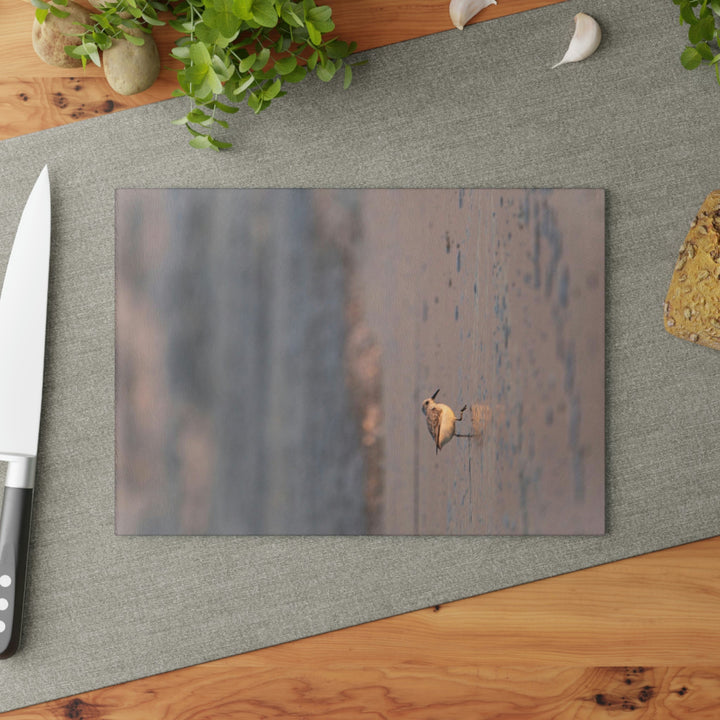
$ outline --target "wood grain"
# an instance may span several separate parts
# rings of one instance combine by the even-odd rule
[[[178,34],[168,27],[156,29],[154,35],[158,44],[163,68],[157,81],[148,91],[132,96],[117,95],[106,83],[101,69],[91,64],[84,70],[51,67],[40,60],[33,51],[30,38],[35,9],[28,3],[17,0],[0,0],[0,10],[3,20],[3,41],[0,50],[0,62],[4,70],[0,82],[0,139],[5,139],[115,111],[168,99],[177,86],[174,69],[179,64],[168,56]],[[356,42],[360,51],[451,29],[446,0],[329,0],[336,24],[336,36]],[[496,6],[489,6],[474,22],[484,21],[557,3],[565,0],[503,0]],[[88,7],[87,0],[78,0]]]
[[[712,539],[298,641],[1,714],[5,720],[126,720],[203,719],[252,720],[263,718],[393,718],[413,720],[483,718],[550,720],[594,720],[629,713],[643,720],[716,720],[720,715],[720,575],[718,571],[719,537]]]

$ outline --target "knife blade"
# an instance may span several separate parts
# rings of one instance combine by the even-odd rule
[[[0,459],[8,462],[0,521],[0,658],[9,658],[19,648],[22,620],[41,409],[44,365],[51,221],[49,173],[46,165],[36,181],[23,210],[6,270],[0,300]]]

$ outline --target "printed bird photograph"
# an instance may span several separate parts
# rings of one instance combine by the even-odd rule
[[[116,196],[116,533],[120,535],[596,535],[605,532],[604,191],[591,189],[120,189]]]
[[[424,400],[422,407],[422,411],[426,418],[428,429],[432,438],[435,443],[436,453],[448,442],[454,437],[472,437],[472,435],[460,434],[456,432],[456,422],[462,421],[464,411],[467,410],[467,405],[463,405],[459,412],[459,416],[456,416],[454,412],[448,405],[434,401],[440,391],[439,387],[432,396]]]

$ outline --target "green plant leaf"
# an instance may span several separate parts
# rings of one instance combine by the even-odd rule
[[[144,38],[135,36],[125,32],[123,34],[124,39],[133,45],[140,46],[144,45]]]
[[[213,147],[218,150],[231,148],[233,143],[220,141],[210,137],[210,141]]]
[[[163,21],[158,19],[154,11],[148,8],[145,12],[142,13],[142,17],[145,22],[152,26],[164,26],[165,24]]]
[[[720,15],[720,0],[711,0],[710,6],[713,11],[716,15]]]
[[[257,54],[253,53],[247,57],[240,61],[238,65],[238,68],[241,73],[245,73],[251,68],[252,68],[257,58]]]
[[[211,142],[209,136],[205,135],[197,135],[188,142],[192,147],[198,149],[211,149],[218,150]]]
[[[67,11],[61,10],[53,5],[49,7],[50,12],[55,16],[59,18],[66,18],[71,14]]]
[[[288,3],[282,7],[281,14],[281,18],[291,27],[301,27],[303,23],[300,17],[294,9],[291,3]]]
[[[680,16],[681,20],[691,25],[694,25],[698,19],[695,14],[693,9],[689,4],[685,4],[680,7]]]
[[[177,59],[182,60],[188,59],[190,55],[190,49],[186,46],[181,46],[175,47],[171,50],[171,56]]]
[[[209,26],[216,29],[225,37],[231,37],[238,31],[242,22],[241,18],[236,14],[233,0],[214,0],[212,7],[208,7],[203,14],[203,21]]]
[[[202,67],[209,67],[211,61],[211,57],[207,46],[201,42],[196,42],[189,46],[189,52],[190,58],[193,64]]]
[[[332,79],[335,74],[336,70],[336,66],[330,62],[325,64],[321,64],[316,67],[316,75],[321,81],[328,82]]]
[[[35,16],[40,24],[44,23],[45,20],[49,12],[49,9],[41,8],[37,8],[35,11]]]
[[[255,82],[255,78],[251,75],[241,82],[241,84],[234,90],[234,94],[240,94],[244,92]]]
[[[254,70],[262,70],[267,64],[270,58],[270,52],[269,48],[263,48],[257,55],[256,59],[252,66]]]
[[[259,26],[271,28],[276,26],[278,22],[278,15],[274,5],[271,0],[253,0],[252,5],[252,17]]]
[[[306,11],[306,24],[311,23],[316,30],[322,33],[329,32],[333,30],[335,26],[331,19],[332,11],[329,6],[318,6]]]
[[[182,35],[168,53],[183,65],[177,72],[178,89],[172,92],[173,97],[188,96],[193,104],[188,114],[172,123],[186,126],[192,147],[220,150],[231,147],[231,143],[217,140],[205,129],[217,125],[228,127],[227,120],[219,118],[218,114],[233,115],[239,111],[237,105],[220,102],[218,98],[226,96],[244,100],[253,112],[258,113],[268,108],[273,101],[287,94],[284,84],[301,82],[311,70],[326,82],[344,68],[344,88],[351,83],[353,70],[343,61],[356,48],[355,44],[336,39],[324,40],[324,34],[334,29],[331,7],[309,0],[109,0],[90,16],[91,20],[79,33],[81,46],[68,46],[67,52],[85,65],[88,58],[98,63],[101,51],[110,46],[114,38],[123,38],[136,45],[144,44],[144,37],[134,34],[138,30],[149,33],[149,27],[167,24]],[[69,0],[30,0],[35,4],[38,16],[44,19],[50,13],[58,14]],[[692,9],[699,0],[679,0],[680,10]],[[710,51],[706,41],[699,51],[705,58]],[[126,11],[132,16],[126,19],[119,16]],[[168,12],[169,18],[158,14]]]
[[[250,93],[247,102],[249,107],[254,110],[256,114],[260,112],[261,106],[261,98],[255,93]]]
[[[265,89],[263,90],[262,97],[265,100],[271,100],[275,98],[280,91],[282,86],[282,80],[278,78]]]
[[[200,87],[204,82],[207,74],[208,66],[200,65],[191,65],[184,71],[183,78],[189,86]]]
[[[702,62],[702,57],[695,47],[688,47],[681,53],[681,62],[684,67],[689,70],[697,68]]]
[[[689,29],[688,36],[691,43],[695,44],[703,40],[707,41],[712,40],[715,31],[714,19],[712,15],[706,15],[696,23]]]
[[[327,44],[325,49],[329,57],[334,59],[347,57],[350,53],[350,45],[346,42],[336,39],[334,39]]]
[[[217,74],[211,66],[208,66],[207,70],[206,79],[205,81],[208,85],[210,91],[214,94],[221,94],[223,90],[222,82],[221,81]]]
[[[305,23],[309,38],[311,43],[316,46],[321,44],[322,40],[322,36],[320,32],[310,20],[306,20],[306,23]]]
[[[704,60],[712,61],[714,54],[709,45],[705,42],[699,42],[695,47],[698,52]]]
[[[285,76],[292,72],[297,66],[297,60],[295,56],[291,55],[286,57],[277,59],[274,64],[274,68],[280,75]]]
[[[236,114],[240,109],[236,106],[232,106],[222,103],[219,101],[214,101],[214,107],[218,109],[227,114]]]
[[[234,4],[234,8],[236,15],[244,21],[250,20],[253,18],[252,7],[253,3],[252,0],[235,0]]]
[[[305,66],[298,65],[293,71],[284,76],[284,81],[291,83],[297,83],[303,80],[306,76],[308,71]]]
[[[332,13],[332,9],[328,6],[318,6],[308,10],[306,14],[308,19],[315,23],[321,23],[330,20]]]

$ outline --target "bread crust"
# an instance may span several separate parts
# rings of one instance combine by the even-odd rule
[[[664,305],[664,324],[667,331],[677,337],[712,348],[720,350],[720,189],[709,194],[691,224],[691,228],[680,248]]]

